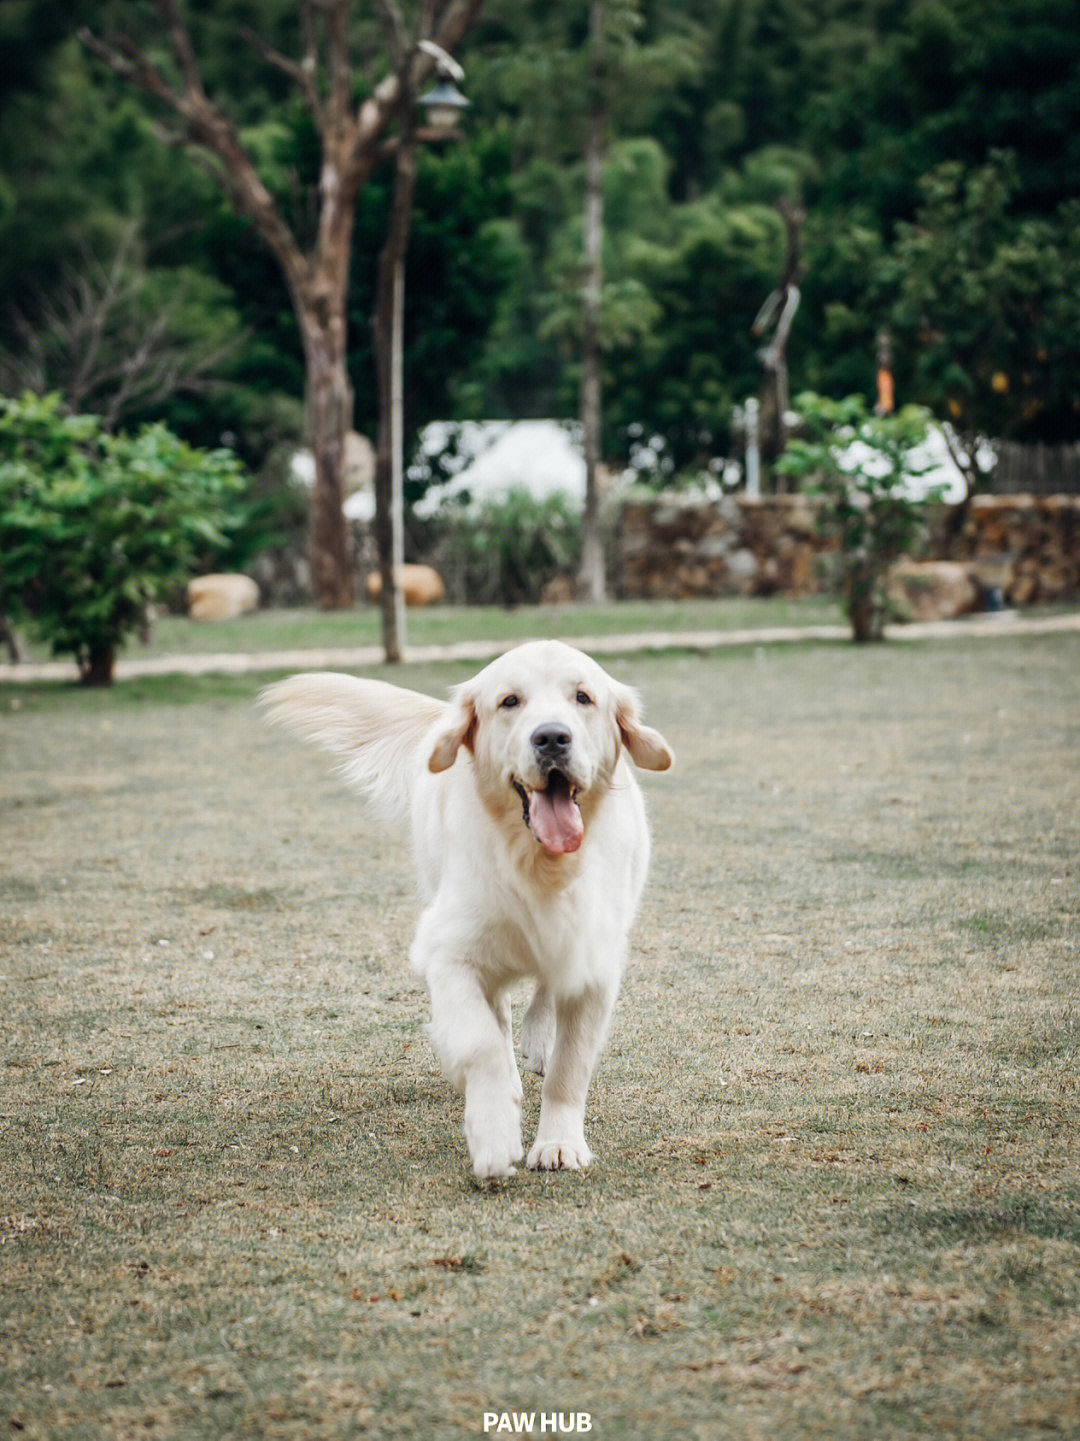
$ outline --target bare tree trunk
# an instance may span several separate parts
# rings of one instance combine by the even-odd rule
[[[604,229],[603,170],[606,146],[607,116],[604,67],[604,0],[590,0],[590,100],[585,162],[585,275],[583,299],[584,323],[580,403],[586,468],[586,488],[582,543],[581,579],[588,598],[598,603],[606,598],[605,558],[601,530],[599,483],[602,421],[600,312],[603,282],[603,261],[602,252]]]
[[[309,549],[313,592],[322,609],[346,608],[355,602],[355,577],[351,534],[343,513],[347,437],[352,424],[353,398],[347,367],[344,283],[330,278],[314,296],[304,295],[295,299],[304,340],[306,379],[306,429],[316,471],[311,502]]]
[[[806,211],[800,206],[793,206],[783,197],[777,204],[787,233],[785,269],[779,285],[767,299],[752,327],[752,334],[762,336],[772,324],[776,327],[772,342],[758,353],[766,370],[761,402],[762,451],[771,463],[782,455],[786,445],[785,417],[789,408],[787,349],[790,332],[801,297],[800,286],[804,271],[801,244],[801,231],[806,219]]]
[[[9,617],[0,611],[0,641],[7,649],[12,664],[20,663],[24,658],[23,651],[20,639]]]

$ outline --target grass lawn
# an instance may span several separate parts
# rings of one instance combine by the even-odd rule
[[[403,960],[415,912],[407,855],[337,783],[324,759],[265,727],[254,712],[255,679],[131,681],[105,693],[42,685],[0,688],[0,1433],[42,1438],[478,1438],[484,1411],[589,1412],[593,1438],[969,1438],[974,1441],[1080,1434],[1080,636],[862,647],[814,645],[620,658],[609,669],[636,684],[679,757],[673,773],[645,778],[655,862],[616,1019],[589,1103],[592,1172],[521,1176],[488,1191],[471,1183],[458,1102],[440,1076],[424,1032],[426,999]],[[405,668],[401,682],[441,693],[466,667]],[[535,1128],[540,1082],[526,1077],[525,1126]]]
[[[516,608],[440,606],[407,612],[408,644],[422,646],[505,639],[510,642],[548,635],[571,637],[656,631],[733,630],[775,626],[843,624],[842,606],[834,597],[791,599],[785,597],[686,601],[621,601],[602,605],[526,606]],[[121,653],[124,658],[379,645],[381,641],[381,615],[375,606],[363,604],[350,611],[326,613],[312,608],[268,609],[227,622],[212,624],[195,622],[184,616],[164,615],[156,623],[148,646],[132,640]],[[37,661],[49,659],[48,648],[28,636],[27,657]]]

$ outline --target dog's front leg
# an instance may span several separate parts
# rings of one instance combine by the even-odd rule
[[[528,1155],[528,1167],[535,1169],[579,1169],[588,1165],[593,1158],[584,1135],[584,1113],[589,1084],[606,1035],[615,997],[614,988],[593,988],[574,998],[557,1000],[555,1007],[556,1027],[554,1047],[543,1086],[540,1121],[536,1140]]]
[[[521,1086],[509,1041],[509,1011],[502,997],[492,1003],[472,968],[462,964],[444,961],[425,968],[432,1004],[431,1038],[448,1079],[465,1099],[464,1128],[475,1175],[484,1180],[511,1176],[523,1155],[521,1139]]]

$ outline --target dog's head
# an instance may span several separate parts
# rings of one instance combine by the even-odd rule
[[[450,718],[435,736],[428,761],[430,771],[441,772],[453,765],[461,746],[472,752],[480,791],[486,803],[501,811],[518,796],[525,824],[548,854],[561,855],[576,851],[582,844],[587,818],[612,779],[622,748],[641,769],[666,770],[672,763],[672,753],[660,733],[642,724],[636,692],[613,679],[586,654],[557,641],[527,643],[505,654],[456,690]]]

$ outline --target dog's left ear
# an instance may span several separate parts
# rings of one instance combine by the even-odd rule
[[[470,690],[460,687],[455,693],[451,711],[444,726],[436,733],[427,764],[430,772],[439,773],[453,766],[459,749],[463,744],[470,752],[473,748],[478,720],[474,695]]]
[[[657,731],[643,724],[640,717],[640,705],[637,693],[628,687],[621,686],[616,689],[616,722],[623,742],[634,763],[641,769],[663,771],[671,767],[674,759],[672,751],[663,736]]]

